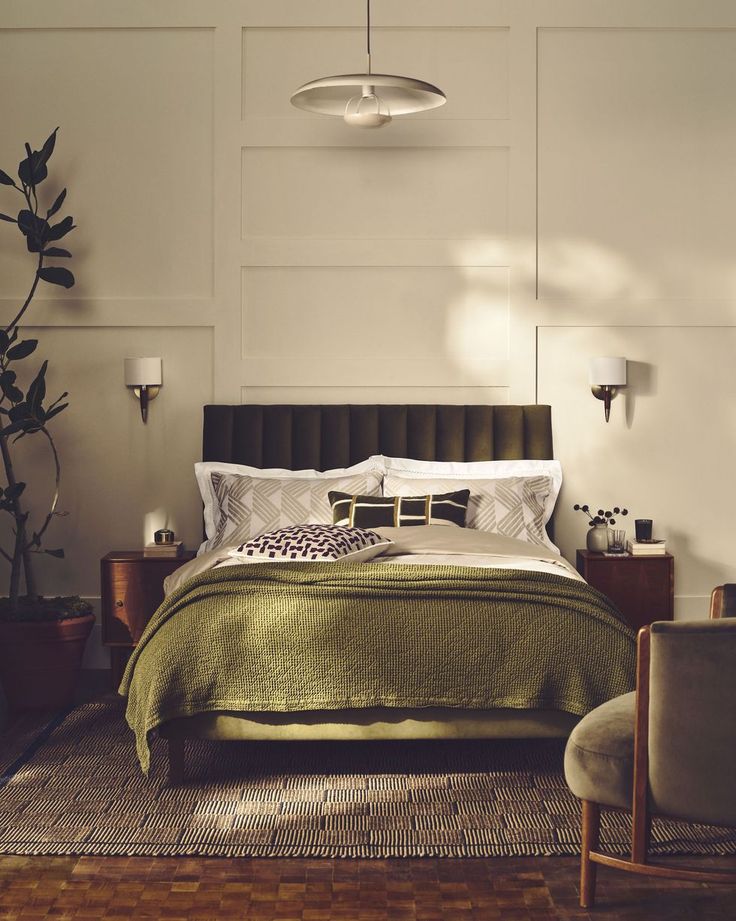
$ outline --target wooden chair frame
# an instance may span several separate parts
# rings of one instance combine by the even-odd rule
[[[580,904],[584,909],[594,907],[597,865],[602,865],[632,873],[660,878],[709,883],[736,884],[736,870],[710,871],[697,868],[649,861],[648,854],[652,816],[648,804],[648,726],[649,704],[650,627],[644,627],[638,632],[637,649],[637,673],[631,847],[629,858],[618,857],[598,850],[601,808],[600,803],[582,800],[582,822]]]
[[[726,617],[736,617],[736,584],[725,584],[715,588],[711,595],[709,614],[710,619],[718,619]]]

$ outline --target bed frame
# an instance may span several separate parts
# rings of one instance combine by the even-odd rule
[[[203,460],[247,464],[252,466],[323,470],[348,466],[375,454],[441,461],[464,461],[553,458],[550,406],[376,405],[205,405]],[[559,711],[497,709],[473,710],[434,707],[409,709],[378,708],[297,713],[209,713],[173,720],[160,727],[160,735],[168,740],[170,783],[182,783],[184,776],[184,748],[187,737],[226,740],[326,740],[566,737],[579,718]]]

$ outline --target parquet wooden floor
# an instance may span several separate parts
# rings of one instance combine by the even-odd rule
[[[133,919],[140,921],[322,921],[561,921],[586,919],[613,921],[736,921],[736,887],[722,887],[641,879],[599,868],[598,908],[591,913],[578,908],[578,862],[576,858],[421,859],[362,860],[177,858],[21,857],[0,857],[0,921],[84,921]],[[8,759],[29,728],[21,718],[2,740]],[[687,862],[707,866],[734,865],[732,860],[689,858]],[[81,699],[94,698],[100,690],[96,686]]]
[[[5,921],[70,921],[78,919],[138,919],[176,921],[233,921],[246,918],[262,921],[494,921],[551,921],[555,919],[590,919],[630,921],[725,921],[736,918],[736,891],[732,888],[658,883],[630,878],[619,873],[600,871],[599,906],[592,914],[577,907],[577,861],[573,858],[359,860],[110,858],[54,858],[0,857],[0,920]]]

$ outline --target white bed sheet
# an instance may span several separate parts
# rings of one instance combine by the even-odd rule
[[[430,525],[426,526],[395,528],[378,528],[374,530],[393,541],[387,552],[362,565],[409,565],[432,564],[486,568],[502,568],[556,574],[580,581],[584,581],[571,564],[557,553],[545,547],[491,533],[447,526]],[[183,565],[165,580],[164,589],[167,596],[190,577],[213,568],[260,561],[247,557],[229,555],[230,547],[221,547],[206,553]],[[299,561],[290,561],[290,565],[300,565]]]

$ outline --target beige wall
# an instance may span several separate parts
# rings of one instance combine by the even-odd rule
[[[69,240],[79,284],[67,293],[46,287],[30,318],[52,363],[52,381],[72,393],[72,406],[56,427],[66,463],[63,505],[71,514],[54,525],[70,560],[44,566],[44,589],[97,595],[97,559],[109,548],[139,545],[156,515],[166,515],[191,546],[199,536],[199,510],[190,469],[200,450],[201,405],[208,401],[552,402],[557,449],[567,472],[557,533],[568,555],[584,539],[584,522],[569,509],[574,501],[627,503],[635,515],[652,515],[677,554],[677,615],[702,614],[711,585],[736,576],[730,540],[728,477],[734,447],[732,362],[736,237],[734,189],[736,19],[731,2],[533,0],[374,0],[374,67],[424,77],[447,90],[447,106],[369,133],[291,108],[287,97],[302,81],[362,67],[362,3],[343,0],[218,0],[129,0],[124,4],[5,0],[0,35],[0,84],[13,87],[13,106],[5,105],[0,166],[14,168],[24,139],[40,143],[51,128],[62,125],[52,174],[69,186],[69,207],[80,227]],[[615,402],[609,427],[587,389],[587,359],[606,352],[631,358],[632,388]],[[165,384],[145,429],[122,382],[122,358],[135,354],[163,355]],[[9,319],[27,283],[29,263],[10,226],[0,225],[0,309]],[[12,207],[2,188],[0,211]]]

